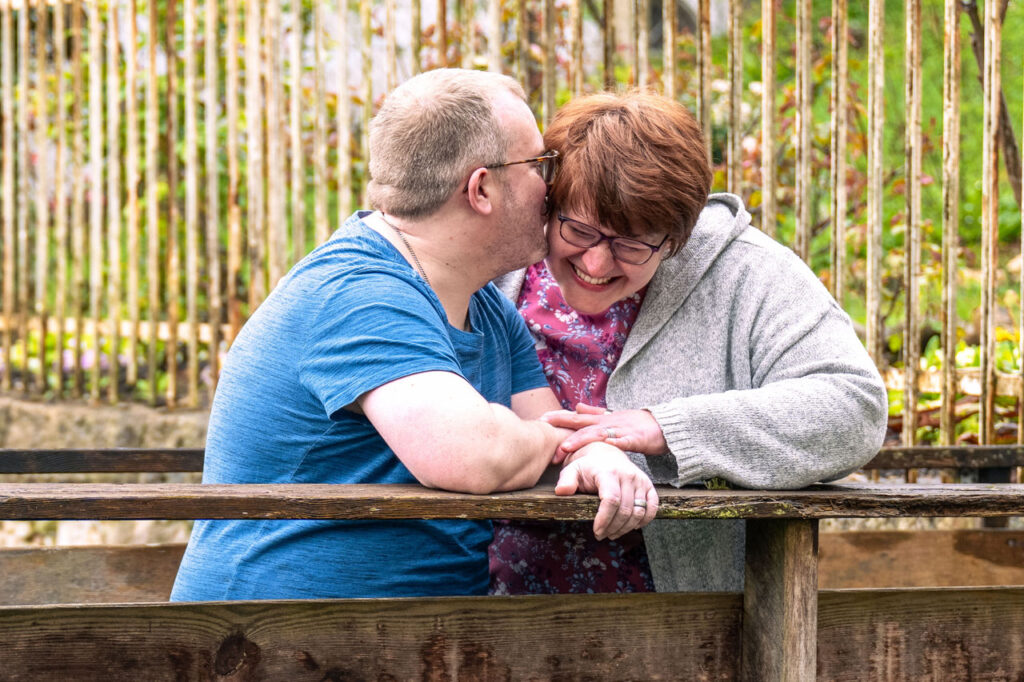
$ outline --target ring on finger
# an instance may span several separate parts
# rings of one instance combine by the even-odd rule
[[[633,504],[634,508],[642,508],[646,509],[648,505],[646,500],[639,498],[635,499]]]
[[[612,439],[617,438],[617,433],[613,428],[609,427],[605,427],[603,431],[604,431],[604,435],[605,439]]]

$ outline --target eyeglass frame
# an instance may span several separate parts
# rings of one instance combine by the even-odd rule
[[[561,238],[571,245],[580,248],[592,248],[607,240],[609,244],[609,251],[615,260],[632,265],[643,265],[649,262],[655,253],[659,252],[671,236],[668,233],[658,245],[653,245],[638,239],[627,237],[606,235],[596,227],[559,213],[557,217],[559,221],[559,234]],[[650,254],[642,262],[633,262],[622,259],[616,253],[615,242],[621,242],[626,241],[641,245],[650,249]],[[567,221],[581,225],[594,231],[598,236],[595,242],[587,245],[575,243],[564,234],[563,230]]]
[[[539,156],[526,159],[495,164],[485,165],[476,168],[496,169],[508,166],[527,163],[549,161],[545,167],[551,170],[541,174],[546,184],[550,189],[556,171],[557,163],[560,153],[556,150],[549,150]],[[468,180],[462,193],[468,192],[469,184]]]

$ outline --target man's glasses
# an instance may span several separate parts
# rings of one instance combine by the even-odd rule
[[[528,163],[533,163],[537,164],[540,173],[546,184],[550,185],[554,177],[557,161],[560,153],[556,150],[551,150],[540,156],[534,157],[527,159],[484,166],[484,168],[493,169],[514,165]]]
[[[495,169],[513,165],[531,163],[536,164],[542,178],[549,188],[554,177],[556,169],[559,152],[556,150],[551,150],[539,156],[526,159],[482,166],[484,168],[491,169]],[[468,192],[468,180],[463,192]]]
[[[639,240],[622,237],[610,237],[604,234],[594,227],[559,214],[558,219],[560,223],[559,233],[562,238],[571,245],[582,248],[591,248],[604,241],[608,241],[610,250],[614,258],[624,263],[635,265],[643,265],[651,259],[655,252],[659,251],[669,238],[668,233],[658,245],[652,245]]]

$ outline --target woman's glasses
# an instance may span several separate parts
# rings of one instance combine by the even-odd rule
[[[655,252],[659,251],[668,239],[668,233],[658,245],[652,245],[639,240],[623,237],[611,237],[604,234],[595,227],[559,214],[558,219],[560,223],[559,233],[564,240],[574,246],[582,248],[591,248],[604,241],[608,241],[610,250],[614,258],[624,263],[635,265],[643,265],[651,259]]]

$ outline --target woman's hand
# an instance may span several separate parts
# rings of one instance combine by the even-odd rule
[[[659,499],[653,484],[647,475],[628,459],[621,450],[603,443],[592,443],[582,448],[572,456],[561,472],[554,492],[559,495],[571,495],[577,493],[596,493],[601,500],[594,522],[594,532],[597,539],[615,539],[631,531],[645,526],[654,519],[657,512]]]
[[[602,441],[622,449],[647,455],[662,455],[669,450],[660,426],[651,414],[645,410],[623,410],[611,412],[597,407],[581,403],[576,406],[576,411],[562,410],[546,413],[540,418],[553,426],[573,429],[577,431],[562,442],[556,457],[574,452],[590,443]]]

